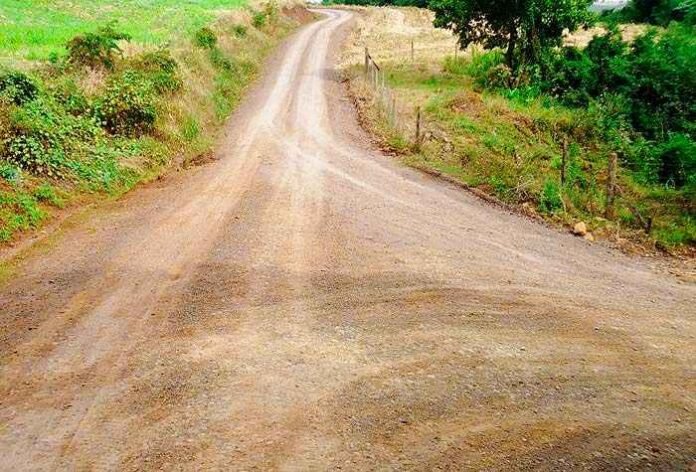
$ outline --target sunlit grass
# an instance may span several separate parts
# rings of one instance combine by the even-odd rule
[[[62,54],[65,43],[79,33],[93,30],[98,26],[111,21],[118,21],[118,30],[130,34],[136,42],[159,45],[164,44],[181,35],[186,35],[208,23],[220,12],[244,5],[247,0],[35,0],[1,0],[0,5],[0,61],[6,63],[15,60],[45,60],[53,53]]]

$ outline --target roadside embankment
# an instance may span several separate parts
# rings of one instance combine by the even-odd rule
[[[11,51],[0,51],[5,59],[0,70],[0,245],[12,245],[49,221],[97,200],[117,197],[140,183],[156,178],[169,169],[185,167],[208,161],[217,136],[247,87],[258,74],[265,56],[290,32],[314,17],[299,4],[271,2],[213,11],[214,18],[202,26],[203,12],[178,29],[157,31],[162,41],[152,41],[136,26],[153,22],[147,11],[133,12],[127,23],[96,20],[84,31],[57,48],[47,52],[52,43],[43,44],[35,51],[18,46]],[[190,11],[170,5],[168,12],[183,22]]]

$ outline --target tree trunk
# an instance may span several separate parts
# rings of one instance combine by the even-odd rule
[[[511,33],[510,36],[506,53],[505,57],[506,63],[510,70],[514,72],[514,57],[517,38],[515,33]]]

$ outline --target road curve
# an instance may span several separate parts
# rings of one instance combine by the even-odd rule
[[[654,467],[687,467],[694,459],[696,398],[694,305],[696,289],[657,272],[641,262],[488,206],[461,191],[404,168],[369,148],[331,66],[334,53],[351,20],[348,12],[323,10],[324,17],[291,37],[268,65],[268,72],[230,121],[214,162],[144,187],[60,232],[49,248],[26,257],[13,279],[0,287],[0,470],[35,470],[462,469]]]

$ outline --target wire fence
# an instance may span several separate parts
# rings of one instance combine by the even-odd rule
[[[366,83],[373,93],[375,104],[377,108],[386,118],[390,126],[399,133],[408,139],[412,140],[414,147],[418,148],[421,145],[423,137],[423,128],[422,115],[420,107],[415,107],[414,112],[415,118],[408,113],[403,113],[404,105],[397,101],[397,97],[393,90],[386,83],[386,73],[376,62],[370,54],[368,48],[365,48],[364,69],[364,77]],[[410,53],[413,55],[413,46]]]
[[[414,150],[420,150],[425,134],[423,114],[419,105],[414,107],[412,113],[408,104],[399,103],[396,93],[386,84],[386,71],[381,68],[370,54],[366,46],[364,61],[364,78],[367,85],[371,90],[374,101],[373,105],[382,113],[393,130],[412,144]],[[618,166],[616,153],[609,153],[607,157],[607,175],[605,217],[610,218],[615,218],[615,199],[622,194],[621,189],[617,183],[617,174]],[[561,163],[559,175],[561,185],[565,185],[568,156],[568,142],[561,143]],[[630,210],[634,214],[645,230],[649,235],[652,224],[652,218],[643,216],[634,206],[630,206]],[[411,60],[414,61],[414,49],[412,40],[411,45]],[[454,49],[454,57],[457,58],[459,48],[457,44]]]

